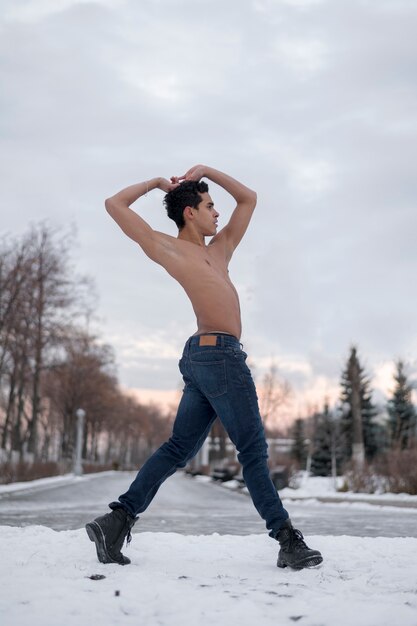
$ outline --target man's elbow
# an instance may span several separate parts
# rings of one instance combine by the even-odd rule
[[[251,202],[252,205],[254,209],[257,203],[257,193],[255,191],[251,190],[250,192]]]
[[[115,205],[112,197],[108,198],[104,201],[106,211],[111,215],[112,215],[115,209]]]

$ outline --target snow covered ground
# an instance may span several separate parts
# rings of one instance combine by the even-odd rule
[[[268,626],[298,623],[304,626],[392,626],[417,626],[417,572],[416,567],[417,539],[409,538],[308,537],[309,544],[321,550],[326,560],[319,568],[297,572],[276,568],[277,545],[265,535],[236,536],[226,535],[193,536],[170,533],[136,533],[126,552],[133,561],[130,566],[102,565],[96,559],[95,550],[83,529],[59,532],[40,526],[4,527],[0,527],[0,623],[6,626],[76,626],[134,624],[173,626],[255,626]],[[91,580],[90,575],[103,574],[103,580]]]
[[[24,527],[0,526],[0,624],[7,626],[90,626],[92,622],[105,626],[136,624],[151,626],[253,626],[257,622],[262,626],[299,623],[304,626],[382,626],[386,625],[417,626],[417,537],[369,537],[316,535],[307,537],[308,544],[322,551],[325,561],[317,569],[298,572],[276,568],[278,545],[265,534],[228,535],[208,534],[201,535],[164,532],[142,532],[135,526],[132,544],[124,551],[133,560],[130,566],[102,565],[97,561],[94,547],[83,529],[56,531],[44,526],[29,525]],[[0,495],[67,485],[88,484],[95,478],[91,475],[77,478],[70,476],[0,487]],[[283,490],[285,500],[301,497],[311,500],[318,497],[335,494],[331,480],[310,478],[297,490]],[[165,493],[183,485],[189,489],[194,482],[180,477]],[[353,504],[339,504],[348,516]],[[203,502],[210,495],[201,485]],[[401,520],[401,510],[396,508],[395,519]],[[110,472],[105,480],[116,479],[117,475]],[[95,574],[105,575],[101,580],[90,579]],[[212,511],[212,501],[208,500],[207,511]],[[204,509],[198,509],[201,515],[207,514]],[[341,494],[350,497],[358,494]]]

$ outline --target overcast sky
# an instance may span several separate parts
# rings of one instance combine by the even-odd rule
[[[231,264],[230,273],[242,298],[243,341],[259,380],[272,358],[294,387],[293,410],[305,411],[308,405],[334,395],[352,342],[377,389],[385,393],[392,388],[392,361],[401,356],[408,364],[408,371],[417,378],[417,176],[417,1],[411,0],[45,0],[2,0],[0,42],[1,232],[21,233],[29,222],[45,218],[58,225],[77,224],[79,269],[94,277],[99,295],[98,324],[103,339],[115,347],[121,384],[157,398],[180,387],[177,364],[184,341],[196,330],[192,309],[180,287],[121,233],[104,209],[103,199],[131,183],[157,176],[179,175],[195,163],[204,163],[231,174],[258,192],[258,204],[252,223]],[[164,214],[161,191],[154,191],[134,206],[154,228],[176,235],[175,225]],[[220,214],[220,226],[227,221],[234,202],[213,184],[209,189]]]

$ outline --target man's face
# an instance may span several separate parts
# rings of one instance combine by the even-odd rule
[[[219,217],[219,213],[215,210],[213,202],[208,192],[200,193],[201,201],[198,205],[198,211],[195,212],[196,220],[196,225],[203,236],[212,236],[216,234],[217,228],[217,218]]]

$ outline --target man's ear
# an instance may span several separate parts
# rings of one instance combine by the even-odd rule
[[[183,211],[184,220],[185,219],[193,219],[193,212],[194,208],[190,206],[186,206]]]

